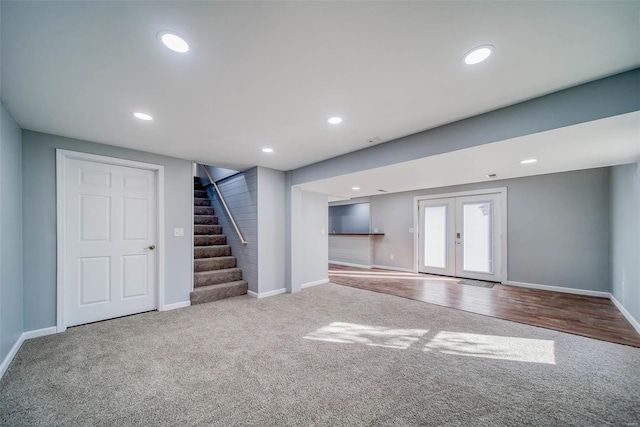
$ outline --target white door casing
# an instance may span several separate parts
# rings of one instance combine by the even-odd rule
[[[71,326],[162,308],[163,304],[163,228],[162,201],[163,167],[149,164],[61,150],[57,150],[58,256],[58,303],[57,328],[59,332]]]
[[[507,188],[495,188],[493,189],[414,197],[415,245],[415,271],[419,272],[491,281],[506,282],[507,278]],[[432,237],[425,246],[425,237],[428,233]]]

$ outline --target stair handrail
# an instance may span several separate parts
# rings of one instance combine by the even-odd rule
[[[247,244],[248,242],[244,238],[223,196],[221,192],[216,183],[211,176],[206,165],[201,165],[205,172],[210,182],[214,187],[216,191],[229,218],[242,244]]]

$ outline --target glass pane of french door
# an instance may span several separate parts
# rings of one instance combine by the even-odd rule
[[[485,201],[470,203],[462,203],[463,210],[462,215],[463,257],[463,270],[467,271],[480,273],[493,274],[494,270],[494,237],[493,222],[494,210],[493,201]]]
[[[424,267],[447,268],[447,216],[448,214],[446,205],[442,206],[428,206],[424,208]]]

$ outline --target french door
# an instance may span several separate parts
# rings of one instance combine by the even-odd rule
[[[418,201],[418,272],[500,282],[507,278],[503,276],[503,234],[504,204],[502,192],[485,194],[425,199]]]

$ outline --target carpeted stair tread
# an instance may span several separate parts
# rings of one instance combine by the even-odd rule
[[[211,271],[198,272],[194,273],[194,287],[199,287],[235,281],[242,280],[242,270],[239,268],[226,268],[228,269],[223,269]]]
[[[194,215],[214,215],[214,211],[212,207],[206,206],[195,206],[194,209]]]
[[[220,257],[231,256],[231,247],[228,245],[214,245],[210,246],[196,246],[194,249],[194,259],[209,258]]]
[[[197,225],[218,225],[218,218],[217,216],[209,215],[194,215],[194,224]]]
[[[194,225],[194,234],[197,235],[218,235],[222,233],[222,226],[218,225]]]
[[[235,257],[231,256],[227,256],[223,257],[199,258],[194,260],[194,271],[197,272],[213,271],[218,270],[234,268],[237,266],[237,261]]]
[[[248,288],[247,282],[242,280],[206,286],[194,289],[190,294],[191,305],[217,301],[226,298],[244,295],[247,294]]]
[[[226,235],[194,235],[194,246],[204,246],[223,245],[227,245],[227,239]]]
[[[199,177],[194,177],[194,190],[202,190],[203,188],[203,187],[200,181]]]
[[[201,185],[198,177],[194,179],[194,289],[190,294],[191,305],[210,302],[226,298],[247,294],[248,288],[247,282],[242,280],[243,276],[242,270],[237,267],[237,259],[232,254],[231,246],[227,244],[227,236],[222,234],[222,227],[218,223],[219,219],[214,215],[214,211],[207,193]]]

